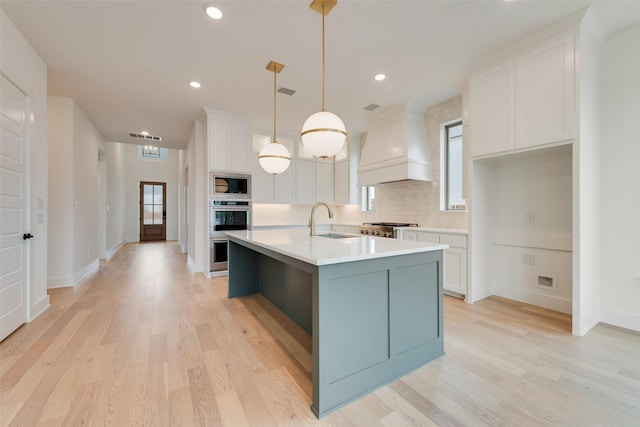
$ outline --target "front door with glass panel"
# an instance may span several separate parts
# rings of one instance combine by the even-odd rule
[[[158,182],[140,182],[140,241],[166,240],[166,183]]]

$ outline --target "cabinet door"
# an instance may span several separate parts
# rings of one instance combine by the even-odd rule
[[[526,147],[566,140],[574,137],[574,41],[573,32],[553,39],[521,55],[516,58],[516,147]]]
[[[477,73],[470,77],[468,92],[469,123],[471,143],[471,150],[472,156],[480,156],[514,149],[514,61],[506,61],[486,71]]]
[[[231,160],[231,171],[244,172],[249,171],[249,166],[248,159],[250,134],[248,125],[245,123],[233,122],[231,125],[230,154]]]
[[[252,201],[258,203],[273,203],[274,199],[274,179],[273,175],[269,174],[260,166],[257,154],[250,159],[250,172],[252,176]]]
[[[274,201],[277,203],[291,203],[295,202],[295,187],[294,183],[295,173],[294,171],[295,167],[295,162],[292,161],[287,170],[283,173],[279,174],[274,177]]]
[[[232,134],[232,124],[230,121],[210,116],[208,118],[208,130],[209,166],[211,170],[226,171],[231,171],[231,160],[230,153]]]
[[[448,291],[454,292],[465,296],[467,292],[467,254],[466,249],[453,247],[451,247],[443,251],[443,256],[444,278],[443,288]]]
[[[316,165],[314,160],[297,160],[295,169],[296,183],[295,181],[296,191],[296,203],[309,204],[315,202],[316,178]]]
[[[316,201],[321,201],[329,203],[329,204],[334,203],[334,167],[333,163],[317,162],[316,167]]]
[[[335,178],[334,187],[334,198],[336,204],[350,204],[350,196],[349,192],[350,188],[349,175],[349,161],[343,161],[334,165],[334,174]]]

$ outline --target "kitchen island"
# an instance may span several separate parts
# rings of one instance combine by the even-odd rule
[[[442,275],[442,251],[446,245],[364,236],[346,236],[335,233],[310,237],[308,230],[287,230],[228,231],[229,245],[229,298],[260,293],[312,335],[313,385],[312,411],[319,418],[431,361],[443,354]]]

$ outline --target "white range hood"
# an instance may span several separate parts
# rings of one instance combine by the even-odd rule
[[[371,113],[370,124],[358,170],[358,186],[373,186],[387,183],[412,180],[423,181],[432,181],[432,166],[427,143],[424,109],[412,103],[405,103],[398,105],[383,107]]]

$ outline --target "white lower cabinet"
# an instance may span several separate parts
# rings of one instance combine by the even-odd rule
[[[467,236],[459,234],[436,233],[425,231],[418,231],[402,230],[400,238],[404,240],[419,241],[434,243],[446,244],[450,247],[443,251],[443,264],[444,272],[443,289],[447,291],[466,296],[468,280],[467,277]]]
[[[467,292],[467,252],[466,248],[450,247],[443,252],[444,276],[443,288],[448,291],[454,292],[465,296]]]

